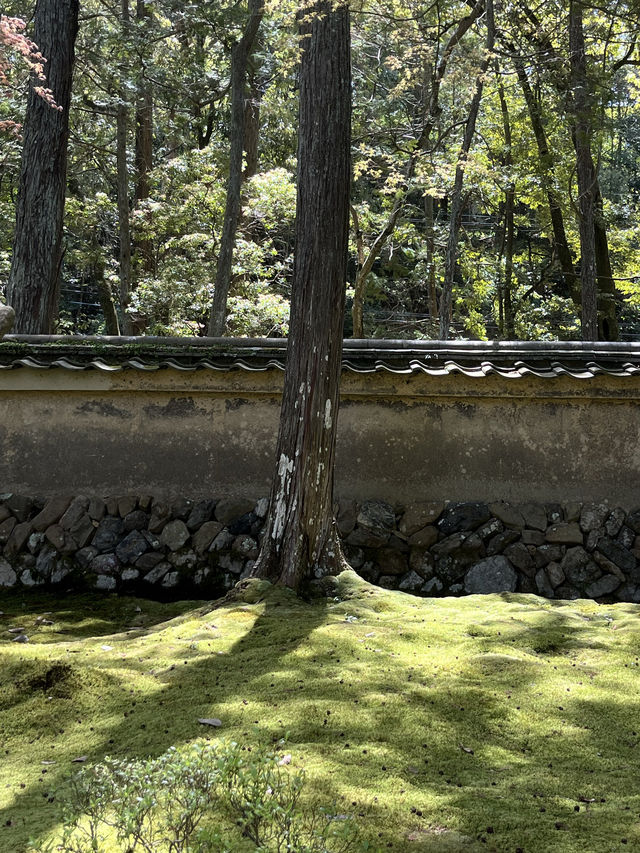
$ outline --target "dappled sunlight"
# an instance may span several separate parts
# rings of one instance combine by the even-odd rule
[[[307,769],[307,796],[355,816],[372,843],[399,850],[579,850],[607,837],[634,838],[640,786],[633,764],[640,715],[637,607],[628,604],[599,607],[591,602],[547,603],[533,596],[494,596],[426,601],[369,586],[351,573],[341,576],[335,598],[307,604],[281,590],[263,587],[251,603],[231,599],[163,620],[150,613],[153,631],[123,633],[123,619],[113,618],[114,634],[60,639],[58,643],[17,645],[3,635],[4,666],[0,718],[7,784],[0,791],[0,837],[20,853],[29,835],[51,833],[56,825],[55,790],[73,769],[75,757],[95,762],[106,756],[153,756],[201,736],[273,743],[286,736],[293,767]],[[213,730],[198,723],[198,718],[218,718],[223,726]],[[81,617],[67,623],[55,612],[55,619],[65,629],[84,625]]]

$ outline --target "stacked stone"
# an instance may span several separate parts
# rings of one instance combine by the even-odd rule
[[[363,577],[386,588],[403,590],[429,596],[515,591],[538,594],[550,598],[573,599],[580,597],[640,602],[640,509],[627,514],[621,507],[575,503],[543,505],[531,503],[516,506],[505,503],[428,503],[412,505],[397,512],[388,504],[381,502],[366,502],[358,508],[354,503],[344,503],[339,506],[338,523],[348,561]]]
[[[632,512],[605,504],[551,504],[420,503],[398,508],[381,501],[343,501],[336,506],[338,527],[348,561],[362,577],[381,586],[427,596],[517,591],[564,599],[586,598],[640,602],[640,509]],[[170,503],[147,496],[124,496],[101,499],[82,496],[41,499],[13,494],[0,495],[0,587],[49,587],[207,597],[218,595],[249,574],[257,556],[268,505],[267,499],[176,500]]]
[[[247,574],[258,552],[258,536],[263,524],[269,502],[232,499],[195,501],[183,498],[170,503],[143,496],[108,497],[104,500],[83,496],[42,499],[6,494],[0,496],[0,587],[50,585],[73,589],[93,588],[106,591],[124,590],[150,593],[152,589],[184,593],[215,594],[231,587],[241,577]]]

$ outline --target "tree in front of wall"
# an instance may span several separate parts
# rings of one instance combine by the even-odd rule
[[[289,337],[284,391],[269,514],[261,551],[253,573],[298,590],[312,577],[338,572],[344,563],[333,515],[333,474],[341,363],[349,220],[351,91],[349,13],[347,5],[335,5],[329,0],[316,0],[301,18],[300,120],[299,129],[296,240]]]

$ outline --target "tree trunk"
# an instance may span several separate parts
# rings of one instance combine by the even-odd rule
[[[430,319],[433,324],[438,320],[438,304],[436,288],[435,244],[434,209],[434,200],[431,194],[425,196],[424,206],[425,216],[425,241],[427,269],[427,283]]]
[[[271,492],[270,507],[262,548],[254,573],[298,590],[310,579],[341,570],[345,565],[333,515],[333,474],[340,377],[349,225],[351,92],[349,14],[347,5],[334,6],[330,0],[317,0],[302,30],[302,55],[300,75],[300,102],[296,244],[287,362],[277,450],[277,465]]]
[[[592,128],[591,123],[591,99],[587,74],[581,3],[571,0],[570,5],[569,32],[572,99],[574,118],[573,138],[576,152],[581,260],[582,317],[582,340],[598,341],[597,287],[595,245],[595,192],[591,153]]]
[[[123,324],[123,334],[128,335],[133,334],[131,320],[127,312],[129,307],[131,287],[131,245],[129,195],[129,177],[127,159],[127,106],[121,102],[117,107],[116,150],[117,172],[117,194],[119,237],[119,267],[120,289],[120,302]]]
[[[103,257],[98,254],[99,247],[96,247],[96,259],[93,265],[93,273],[97,286],[99,300],[105,321],[105,331],[107,335],[114,336],[120,335],[120,329],[111,286],[105,277],[105,266]]]
[[[512,340],[515,336],[513,305],[512,295],[513,275],[514,219],[516,189],[515,184],[511,178],[505,190],[504,215],[504,273],[502,306],[503,318],[503,332],[508,340]],[[499,78],[498,85],[498,91],[503,121],[504,146],[503,163],[506,168],[511,171],[513,164],[511,123],[507,101],[502,83]]]
[[[245,166],[242,177],[242,181],[246,182],[258,172],[259,160],[260,111],[262,96],[262,88],[255,68],[249,55],[248,70],[248,96],[245,100],[244,115],[244,137],[243,144],[245,155]]]
[[[539,105],[531,88],[523,60],[512,50],[514,57],[514,65],[527,107],[530,121],[537,145],[542,178],[547,197],[552,228],[554,249],[566,284],[573,302],[577,307],[581,307],[581,292],[566,234],[561,204],[556,191],[549,183],[549,176],[553,175],[554,159],[549,148]]]
[[[62,246],[63,224],[66,184],[69,119],[75,41],[78,28],[78,0],[38,0],[35,12],[34,39],[47,60],[45,68],[50,88],[60,109],[54,109],[31,89],[29,95],[23,133],[23,146],[21,172],[16,214],[16,229],[13,247],[12,263],[7,286],[7,300],[16,312],[15,332],[22,334],[50,334],[57,314],[63,251]]]
[[[218,337],[223,335],[226,321],[228,292],[230,288],[233,257],[236,235],[241,209],[242,164],[245,145],[245,108],[247,69],[249,58],[263,14],[263,0],[249,0],[249,19],[241,39],[233,46],[231,62],[231,87],[232,97],[230,139],[230,158],[225,211],[208,332],[209,336]]]
[[[132,282],[131,277],[131,241],[129,195],[128,144],[128,109],[125,99],[124,91],[121,91],[116,116],[116,151],[117,185],[118,224],[119,232],[119,257],[120,303],[122,315],[122,330],[124,335],[133,335],[133,329],[130,317],[127,312],[129,305]],[[123,31],[128,34],[130,18],[128,0],[121,0],[121,19]]]
[[[445,273],[440,302],[440,338],[444,340],[448,339],[452,304],[453,286],[457,264],[458,238],[463,200],[462,192],[465,166],[475,132],[475,127],[483,92],[485,75],[490,61],[495,41],[495,26],[493,10],[493,0],[487,0],[486,9],[486,38],[485,57],[481,63],[474,93],[467,118],[462,146],[458,156],[454,185],[450,198],[451,203],[449,233],[445,261]]]
[[[150,180],[149,175],[153,167],[153,92],[151,83],[144,77],[144,65],[140,72],[135,115],[136,132],[135,137],[135,158],[136,174],[135,195],[136,205],[150,197]],[[153,244],[151,240],[143,238],[136,241],[136,247],[140,254],[143,270],[152,276],[155,271]],[[151,18],[151,10],[148,0],[137,0],[136,7],[136,18],[138,25],[140,38],[141,26],[148,26]]]
[[[615,284],[610,259],[606,226],[603,213],[602,197],[600,193],[599,184],[593,161],[591,161],[595,190],[594,235],[595,244],[597,285],[598,289],[598,332],[599,340],[608,341],[619,341],[619,330],[616,312]]]

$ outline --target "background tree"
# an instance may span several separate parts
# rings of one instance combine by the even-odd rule
[[[263,0],[249,0],[249,17],[241,38],[233,45],[231,61],[231,90],[232,94],[231,113],[229,170],[224,218],[216,273],[212,306],[208,330],[209,336],[221,336],[224,332],[227,310],[227,301],[231,280],[231,271],[236,235],[241,209],[241,188],[243,177],[243,156],[249,140],[257,142],[257,132],[251,137],[247,132],[250,126],[246,118],[251,115],[251,110],[247,110],[247,79],[251,54],[263,14]],[[256,169],[253,162],[251,168]]]
[[[8,282],[7,299],[16,312],[15,331],[22,333],[45,334],[51,332],[59,298],[64,204],[66,190],[67,148],[75,38],[77,34],[79,6],[77,0],[39,0],[36,7],[34,37],[41,50],[47,57],[47,79],[58,106],[54,108],[32,88],[29,97],[25,122],[20,183],[16,213],[16,225],[11,269]]]

